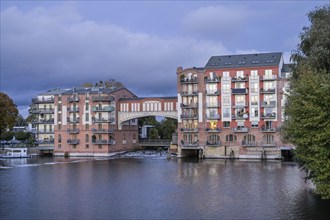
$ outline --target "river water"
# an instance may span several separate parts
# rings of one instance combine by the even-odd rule
[[[166,158],[165,154],[143,152],[125,155],[109,159],[99,158],[50,158],[12,159],[0,160],[0,219],[330,219],[330,201],[323,201],[313,194],[308,183],[303,180],[304,175],[295,163],[282,163],[278,161],[269,161],[265,162],[255,161],[206,160]]]

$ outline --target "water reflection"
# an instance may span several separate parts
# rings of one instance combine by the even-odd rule
[[[17,161],[1,160],[1,167],[14,167],[10,169],[0,169],[0,205],[2,219],[45,219],[49,218],[68,219],[309,219],[313,218],[326,219],[330,205],[330,201],[322,201],[312,194],[303,179],[304,175],[294,163],[247,161],[179,159],[167,160],[165,156],[149,157],[141,158],[98,159],[94,158],[34,158]]]

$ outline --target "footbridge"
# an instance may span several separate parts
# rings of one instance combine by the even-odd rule
[[[123,98],[119,100],[118,123],[119,129],[122,127],[122,123],[133,119],[150,116],[160,116],[169,118],[178,119],[178,115],[177,110],[178,110],[177,101],[177,97],[142,97],[140,98]]]

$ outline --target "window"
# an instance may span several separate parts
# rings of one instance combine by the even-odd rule
[[[86,144],[85,147],[87,149],[89,149],[89,144]]]
[[[260,86],[258,84],[260,83],[256,82],[252,82],[251,85],[251,93],[258,93],[259,91],[258,87]]]
[[[58,143],[61,143],[61,134],[58,134]]]
[[[258,105],[258,95],[251,95],[251,105]]]
[[[239,78],[239,77],[242,78],[244,77],[244,71],[237,71],[236,73],[236,77]]]
[[[223,118],[230,118],[230,108],[223,108]]]
[[[251,121],[251,127],[254,128],[258,128],[258,121]]]
[[[89,113],[86,113],[85,117],[85,121],[88,122],[89,120]]]
[[[228,96],[224,96],[223,95],[222,100],[223,105],[227,105],[225,106],[230,105],[230,98],[232,97]]]
[[[58,121],[60,122],[62,118],[62,116],[60,112],[58,115]]]
[[[207,144],[210,145],[219,145],[220,143],[220,139],[219,135],[213,134],[211,135],[209,135],[207,140]]]
[[[226,142],[236,142],[237,138],[236,135],[232,134],[228,134],[227,136],[226,134]]]
[[[243,144],[251,144],[255,143],[255,136],[250,134],[248,134],[244,136]]]
[[[89,103],[86,103],[85,110],[88,111],[89,111]]]
[[[211,83],[213,84],[207,84],[206,86],[207,94],[215,94],[217,91],[218,93],[217,84],[215,84]]]
[[[266,134],[268,135],[264,135],[263,138],[263,140],[265,144],[273,144],[274,140],[274,136],[272,135]]]
[[[223,83],[223,93],[230,93],[230,84],[229,83],[225,83],[224,85]]]
[[[256,70],[252,70],[251,73],[251,79],[258,79],[258,71]]]
[[[230,128],[230,121],[224,121],[223,123],[223,127],[226,128]]]
[[[61,111],[62,110],[61,103],[58,103],[58,111]]]
[[[58,144],[58,149],[61,149],[61,144]]]
[[[86,124],[85,126],[85,130],[89,130],[89,124]]]
[[[229,72],[223,72],[223,79],[228,80],[229,80]]]
[[[235,84],[235,88],[245,88],[245,82],[236,82]]]
[[[217,97],[215,96],[208,96],[206,97],[207,101],[207,106],[210,107],[217,107],[217,103],[218,105],[217,101]]]
[[[61,130],[61,124],[58,124],[58,130]]]
[[[235,98],[235,105],[244,106],[245,106],[245,95],[236,95]]]
[[[258,117],[258,108],[254,107],[252,107],[251,110],[251,117]]]
[[[88,143],[89,141],[89,135],[87,133],[85,136],[85,142]]]

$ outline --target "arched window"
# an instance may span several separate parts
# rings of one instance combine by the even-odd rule
[[[236,142],[237,140],[237,139],[236,135],[232,134],[228,134],[227,136],[226,134],[226,142]]]
[[[255,143],[255,136],[250,134],[248,134],[244,136],[243,145],[246,144],[251,144]]]
[[[266,144],[273,144],[274,140],[274,136],[270,134],[266,134],[268,135],[264,135],[263,138],[263,142]]]
[[[207,141],[207,145],[220,145],[220,139],[219,135],[213,134],[211,135],[209,135]]]

